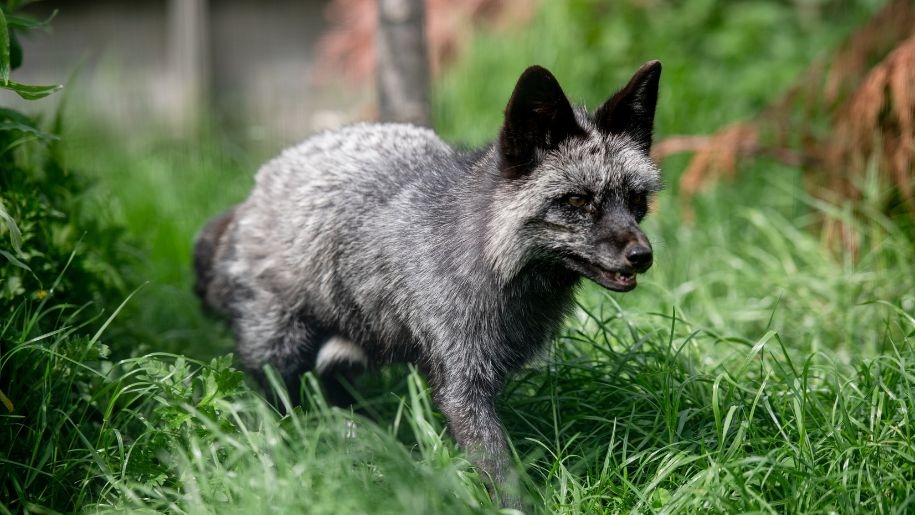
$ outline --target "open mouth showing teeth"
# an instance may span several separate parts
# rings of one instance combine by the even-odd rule
[[[629,290],[633,288],[637,285],[636,275],[634,273],[617,271],[608,271],[610,272],[605,272],[610,281],[618,285],[626,290]]]
[[[625,270],[611,270],[605,269],[593,263],[580,259],[574,259],[575,267],[582,274],[609,289],[616,291],[625,292],[634,289],[637,285],[636,273]]]
[[[612,271],[601,269],[598,267],[594,267],[597,271],[596,278],[594,275],[590,276],[595,281],[608,288],[617,291],[629,291],[633,289],[637,286],[636,274],[624,271]]]

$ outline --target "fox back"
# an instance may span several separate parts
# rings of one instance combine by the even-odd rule
[[[333,396],[348,402],[340,383],[362,368],[391,361],[414,361],[425,375],[455,437],[496,487],[510,483],[507,447],[493,403],[509,374],[541,350],[570,308],[575,288],[583,275],[612,290],[627,291],[636,286],[636,275],[651,267],[653,250],[637,224],[645,216],[651,196],[661,188],[660,172],[649,156],[660,69],[658,61],[644,65],[625,86],[593,113],[570,104],[552,74],[536,65],[523,72],[505,110],[505,121],[497,141],[477,151],[456,150],[427,129],[397,124],[361,124],[319,134],[262,166],[249,199],[208,223],[198,238],[195,253],[198,295],[233,324],[241,363],[262,382],[264,366],[272,366],[284,379],[295,400],[302,372],[315,369]]]

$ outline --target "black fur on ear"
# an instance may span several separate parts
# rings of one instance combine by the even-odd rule
[[[572,108],[555,77],[545,68],[535,65],[526,69],[520,77],[505,110],[505,120],[499,140],[502,160],[501,169],[505,177],[520,177],[534,168],[537,149],[546,150],[554,149],[568,137],[586,134],[576,121]]]
[[[662,67],[660,62],[655,60],[644,64],[633,76],[627,85],[607,100],[595,113],[595,118],[599,129],[608,134],[626,134],[635,140],[642,150],[647,154],[650,150],[652,140],[653,124],[658,94],[659,81]]]

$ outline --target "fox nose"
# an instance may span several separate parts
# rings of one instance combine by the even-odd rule
[[[633,268],[640,273],[645,271],[652,266],[653,256],[651,248],[639,243],[635,243],[628,246],[625,251],[625,257]]]

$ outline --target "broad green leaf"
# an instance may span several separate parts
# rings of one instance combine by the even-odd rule
[[[4,222],[10,233],[10,243],[13,250],[17,255],[22,255],[21,244],[22,239],[21,232],[12,216],[6,210],[1,200],[0,202],[0,221]],[[12,254],[4,250],[0,250],[0,256],[4,257],[13,265],[31,272],[31,268]]]
[[[48,26],[58,13],[58,10],[55,9],[48,18],[41,20],[30,16],[22,15],[8,15],[6,18],[7,24],[10,28],[31,29],[44,27]]]
[[[45,86],[29,85],[20,84],[13,81],[10,81],[4,85],[0,85],[0,87],[14,91],[21,97],[27,100],[36,100],[47,96],[62,88],[62,85],[49,85]]]
[[[0,81],[6,86],[9,82],[10,70],[10,36],[5,15],[2,9],[0,9]]]
[[[60,139],[57,136],[43,131],[33,126],[13,121],[0,121],[0,131],[14,130],[33,135],[45,141]]]
[[[0,249],[0,255],[6,258],[11,264],[15,266],[23,269],[27,271],[31,272],[30,267],[20,260],[8,252]]]
[[[6,121],[7,120],[14,121],[26,125],[38,128],[37,127],[32,119],[28,116],[20,112],[10,108],[0,107],[0,120]]]
[[[7,211],[2,201],[0,201],[0,218],[6,225],[10,233],[10,240],[12,248],[16,253],[21,255],[21,243],[22,239],[21,232],[12,216]]]

